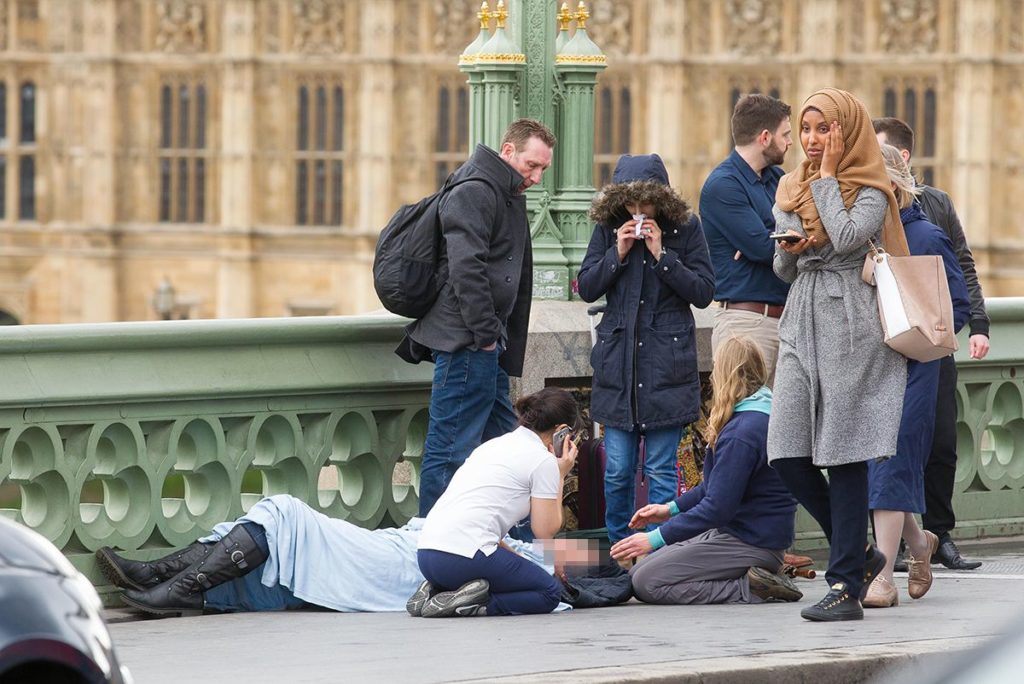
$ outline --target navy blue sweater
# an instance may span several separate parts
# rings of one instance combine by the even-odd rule
[[[722,431],[714,448],[709,448],[705,460],[703,482],[674,500],[681,511],[659,528],[666,545],[686,540],[714,528],[732,535],[749,545],[772,550],[785,550],[794,540],[794,517],[797,504],[775,471],[768,466],[766,449],[769,415],[756,411],[743,411],[734,414]]]

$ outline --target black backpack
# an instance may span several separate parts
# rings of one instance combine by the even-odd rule
[[[439,205],[446,192],[463,183],[474,180],[486,182],[491,185],[490,181],[479,177],[467,177],[454,182],[450,175],[440,190],[413,204],[403,206],[396,211],[380,234],[376,247],[373,265],[373,279],[376,292],[384,307],[390,312],[410,318],[419,319],[427,313],[435,301],[443,283],[437,282],[442,236],[439,215]]]

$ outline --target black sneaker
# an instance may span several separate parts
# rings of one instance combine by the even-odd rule
[[[864,564],[863,577],[863,583],[859,594],[860,601],[864,599],[872,581],[882,570],[886,562],[886,556],[872,543],[867,550]]]
[[[765,602],[793,602],[798,601],[804,596],[788,577],[773,573],[763,568],[757,567],[748,568],[747,576],[750,592]]]
[[[894,572],[908,572],[909,569],[907,563],[905,555],[906,553],[906,543],[901,539],[898,552],[894,561]],[[933,561],[934,563],[934,556]]]
[[[409,614],[414,617],[420,617],[424,606],[431,597],[438,593],[438,592],[428,580],[424,580],[407,602],[406,609]]]
[[[486,614],[486,605],[489,600],[489,584],[485,579],[470,580],[457,590],[438,593],[428,599],[422,609],[421,616],[425,618],[457,616],[473,616]]]
[[[850,594],[845,583],[840,582],[833,585],[827,595],[813,606],[801,610],[801,617],[810,621],[824,622],[829,621],[863,620],[863,609],[859,601]]]

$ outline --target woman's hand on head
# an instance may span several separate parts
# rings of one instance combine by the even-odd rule
[[[653,548],[646,533],[637,533],[615,543],[610,550],[610,554],[614,560],[625,560],[632,559],[651,552]]]
[[[617,238],[616,244],[619,262],[623,263],[637,238],[636,231],[636,226],[638,221],[631,219],[623,224],[616,232]]]
[[[629,527],[633,529],[644,529],[648,524],[662,523],[668,520],[671,516],[668,504],[648,504],[639,509],[632,517],[629,523]]]
[[[845,144],[843,138],[841,126],[837,121],[833,121],[830,128],[822,155],[822,159],[820,167],[820,177],[824,178],[829,177],[833,177],[837,174],[838,165],[842,157],[845,150]]]

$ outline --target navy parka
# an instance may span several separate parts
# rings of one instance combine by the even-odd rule
[[[697,363],[695,326],[690,304],[705,309],[714,295],[714,275],[700,221],[694,214],[679,223],[664,218],[663,207],[655,205],[655,219],[663,232],[662,243],[665,253],[657,262],[641,240],[635,241],[623,264],[619,262],[616,246],[616,231],[631,218],[623,205],[612,209],[605,220],[596,226],[577,278],[580,297],[590,303],[605,295],[608,307],[597,329],[598,339],[590,357],[594,372],[590,416],[601,424],[624,430],[646,430],[691,423],[699,416],[700,392]],[[667,173],[658,155],[628,156],[621,158],[612,180],[615,184],[652,180],[668,186]]]

